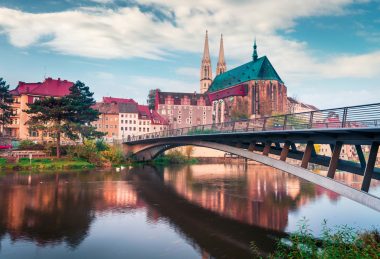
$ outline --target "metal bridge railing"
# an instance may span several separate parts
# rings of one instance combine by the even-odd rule
[[[224,133],[239,132],[244,132],[286,130],[319,129],[332,128],[330,129],[347,128],[373,128],[380,127],[380,103],[346,107],[291,114],[272,116],[248,120],[243,120],[226,122],[214,124],[209,124],[173,129],[134,136],[123,140],[124,142],[133,141],[156,138],[160,138],[191,135]]]

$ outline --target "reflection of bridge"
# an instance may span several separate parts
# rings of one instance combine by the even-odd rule
[[[124,141],[124,153],[134,153],[138,160],[150,160],[166,150],[179,146],[190,145],[206,147],[232,153],[279,169],[305,179],[372,208],[380,211],[380,198],[368,194],[371,178],[380,179],[380,170],[375,165],[380,142],[380,103],[374,104],[308,112],[304,113],[281,115],[250,120],[235,121],[209,125],[203,125],[145,134]],[[336,169],[364,176],[360,191],[334,180]],[[340,159],[342,145],[354,145],[358,155],[359,163]],[[309,163],[328,166],[327,177],[315,174],[307,170]],[[317,155],[313,144],[330,144],[332,157]],[[361,145],[371,145],[371,150],[366,161]],[[300,166],[292,165],[286,162],[287,157],[300,161]],[[299,144],[306,146],[302,150],[295,145]]]

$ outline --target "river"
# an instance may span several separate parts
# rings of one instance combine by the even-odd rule
[[[150,166],[127,168],[117,172],[115,170],[29,174],[19,173],[0,173],[0,258],[183,258],[250,258],[249,242],[254,241],[260,251],[267,253],[273,251],[278,238],[285,237],[287,233],[295,231],[300,220],[305,218],[315,235],[320,235],[322,221],[326,219],[329,226],[346,224],[362,229],[379,228],[378,218],[379,213],[338,195],[333,192],[278,170],[263,165],[212,165],[175,166],[155,168]],[[358,188],[362,177],[337,172],[336,178]],[[371,193],[380,195],[380,183],[374,180],[371,187]]]

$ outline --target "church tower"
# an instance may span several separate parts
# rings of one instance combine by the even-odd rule
[[[224,56],[224,50],[223,39],[223,35],[221,34],[220,44],[219,55],[216,71],[216,76],[220,75],[219,74],[223,73],[227,70],[226,68],[226,64]]]
[[[201,65],[200,76],[200,93],[205,93],[208,89],[212,82],[212,77],[211,62],[209,50],[208,39],[208,32],[206,31],[205,41],[204,46],[204,51]]]

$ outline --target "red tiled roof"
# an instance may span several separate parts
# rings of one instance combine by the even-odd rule
[[[18,86],[13,90],[9,92],[13,95],[22,95],[22,94],[42,96],[50,96],[61,97],[70,94],[70,88],[74,83],[66,80],[47,78],[44,82],[32,83],[19,82]]]
[[[136,103],[137,105],[137,102],[132,99],[121,98],[107,97],[103,97],[103,102],[106,103]]]
[[[142,116],[146,116],[147,119],[150,119],[152,124],[168,124],[167,120],[160,115],[154,110],[150,111],[149,107],[146,105],[138,105],[139,117],[140,119]]]

